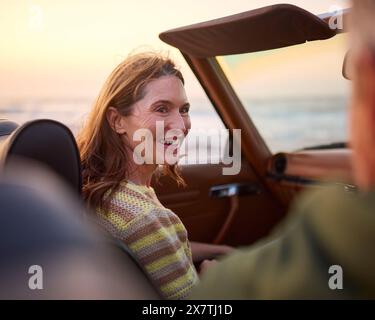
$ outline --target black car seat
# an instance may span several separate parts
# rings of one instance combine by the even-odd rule
[[[25,161],[14,161],[5,172],[0,173],[0,284],[0,299],[160,299],[158,293],[129,255],[124,255],[122,250],[112,244],[98,228],[82,218],[87,215],[81,203],[53,173],[33,163],[29,164]],[[30,270],[31,266],[40,268],[42,275],[41,290],[30,290],[30,280],[33,274]],[[34,168],[30,171],[29,165]]]
[[[63,124],[53,120],[42,119],[27,122],[14,130],[3,144],[2,151],[2,160],[5,167],[10,162],[13,157],[20,157],[32,160],[40,163],[48,167],[55,173],[73,189],[75,193],[81,195],[82,184],[80,160],[78,149],[72,132]]]
[[[8,165],[10,167],[20,159],[25,160],[32,160],[33,163],[38,163],[48,168],[61,179],[77,193],[81,196],[82,184],[80,157],[75,139],[70,129],[61,123],[53,120],[42,119],[28,122],[13,131],[4,142],[0,156],[2,159],[5,171]],[[149,276],[132,252],[124,243],[108,234],[106,234],[105,240],[124,253],[135,263],[149,281],[152,282]],[[27,167],[33,172],[34,165],[24,162],[23,169]],[[154,289],[158,292],[158,289]]]
[[[0,119],[0,138],[1,140],[5,138],[11,134],[14,130],[18,128],[18,124],[16,122],[10,121],[6,119]]]

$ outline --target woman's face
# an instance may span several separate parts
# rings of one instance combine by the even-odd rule
[[[142,142],[133,140],[134,134],[140,129],[147,129],[152,135],[152,146],[148,145],[152,150],[153,163],[161,164],[157,159],[162,157],[166,160],[171,151],[175,157],[180,145],[187,134],[191,126],[189,112],[189,105],[183,84],[180,79],[175,76],[163,76],[152,81],[146,85],[144,97],[133,105],[131,115],[121,118],[126,129],[125,142],[133,152],[138,153]]]

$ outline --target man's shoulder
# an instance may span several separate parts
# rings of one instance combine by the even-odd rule
[[[375,288],[374,274],[375,266],[375,258],[373,258],[373,244],[375,240],[375,194],[349,194],[339,187],[328,187],[312,190],[301,195],[292,207],[292,211],[271,238],[261,241],[254,246],[243,249],[226,258],[219,264],[208,271],[192,298],[310,298],[357,297],[365,292],[374,294]],[[329,269],[333,265],[340,265],[344,271],[345,277],[345,290],[338,292],[333,291],[328,287]]]
[[[361,192],[348,192],[343,186],[328,185],[321,188],[317,188],[304,193],[297,199],[291,209],[291,216],[294,217],[302,214],[314,227],[331,234],[339,234],[351,230],[359,234],[351,234],[360,240],[360,234],[367,230],[371,235],[375,236],[375,201],[375,192],[359,193]]]

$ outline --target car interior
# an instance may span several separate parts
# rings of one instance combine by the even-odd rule
[[[336,36],[341,30],[337,32],[329,28],[327,15],[320,17],[295,6],[281,4],[258,9],[227,17],[170,30],[160,34],[160,39],[170,45],[179,49],[194,73],[227,129],[241,128],[242,132],[241,150],[242,154],[241,171],[236,175],[222,175],[224,164],[197,164],[180,166],[187,186],[179,188],[169,177],[161,177],[153,182],[153,186],[162,204],[176,213],[185,225],[191,241],[230,245],[235,247],[248,246],[268,235],[285,216],[296,195],[308,187],[323,187],[327,181],[339,184],[349,192],[355,191],[351,168],[351,150],[344,145],[272,154],[222,69],[216,57],[223,55],[257,52],[302,44],[308,41],[324,41]],[[0,156],[3,173],[16,158],[28,159],[42,164],[57,175],[75,195],[81,195],[82,183],[79,154],[73,134],[65,125],[53,120],[42,119],[28,122],[20,126],[10,120],[0,120]],[[126,245],[112,239],[112,244],[137,265]],[[234,144],[231,137],[230,145]]]

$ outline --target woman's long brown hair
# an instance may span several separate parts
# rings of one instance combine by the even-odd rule
[[[124,143],[119,134],[113,130],[108,122],[106,114],[109,107],[115,107],[123,117],[131,114],[133,104],[143,98],[145,86],[152,80],[168,75],[173,75],[177,77],[184,83],[183,76],[171,60],[156,53],[143,53],[130,56],[115,68],[106,81],[95,103],[86,123],[77,138],[78,145],[81,157],[83,182],[83,196],[88,206],[95,209],[106,205],[110,199],[111,195],[116,191],[122,181],[127,178],[128,161],[134,161],[128,158]],[[184,181],[180,175],[177,166],[166,165],[163,171],[180,184],[184,185]],[[109,196],[105,195],[109,190]]]

